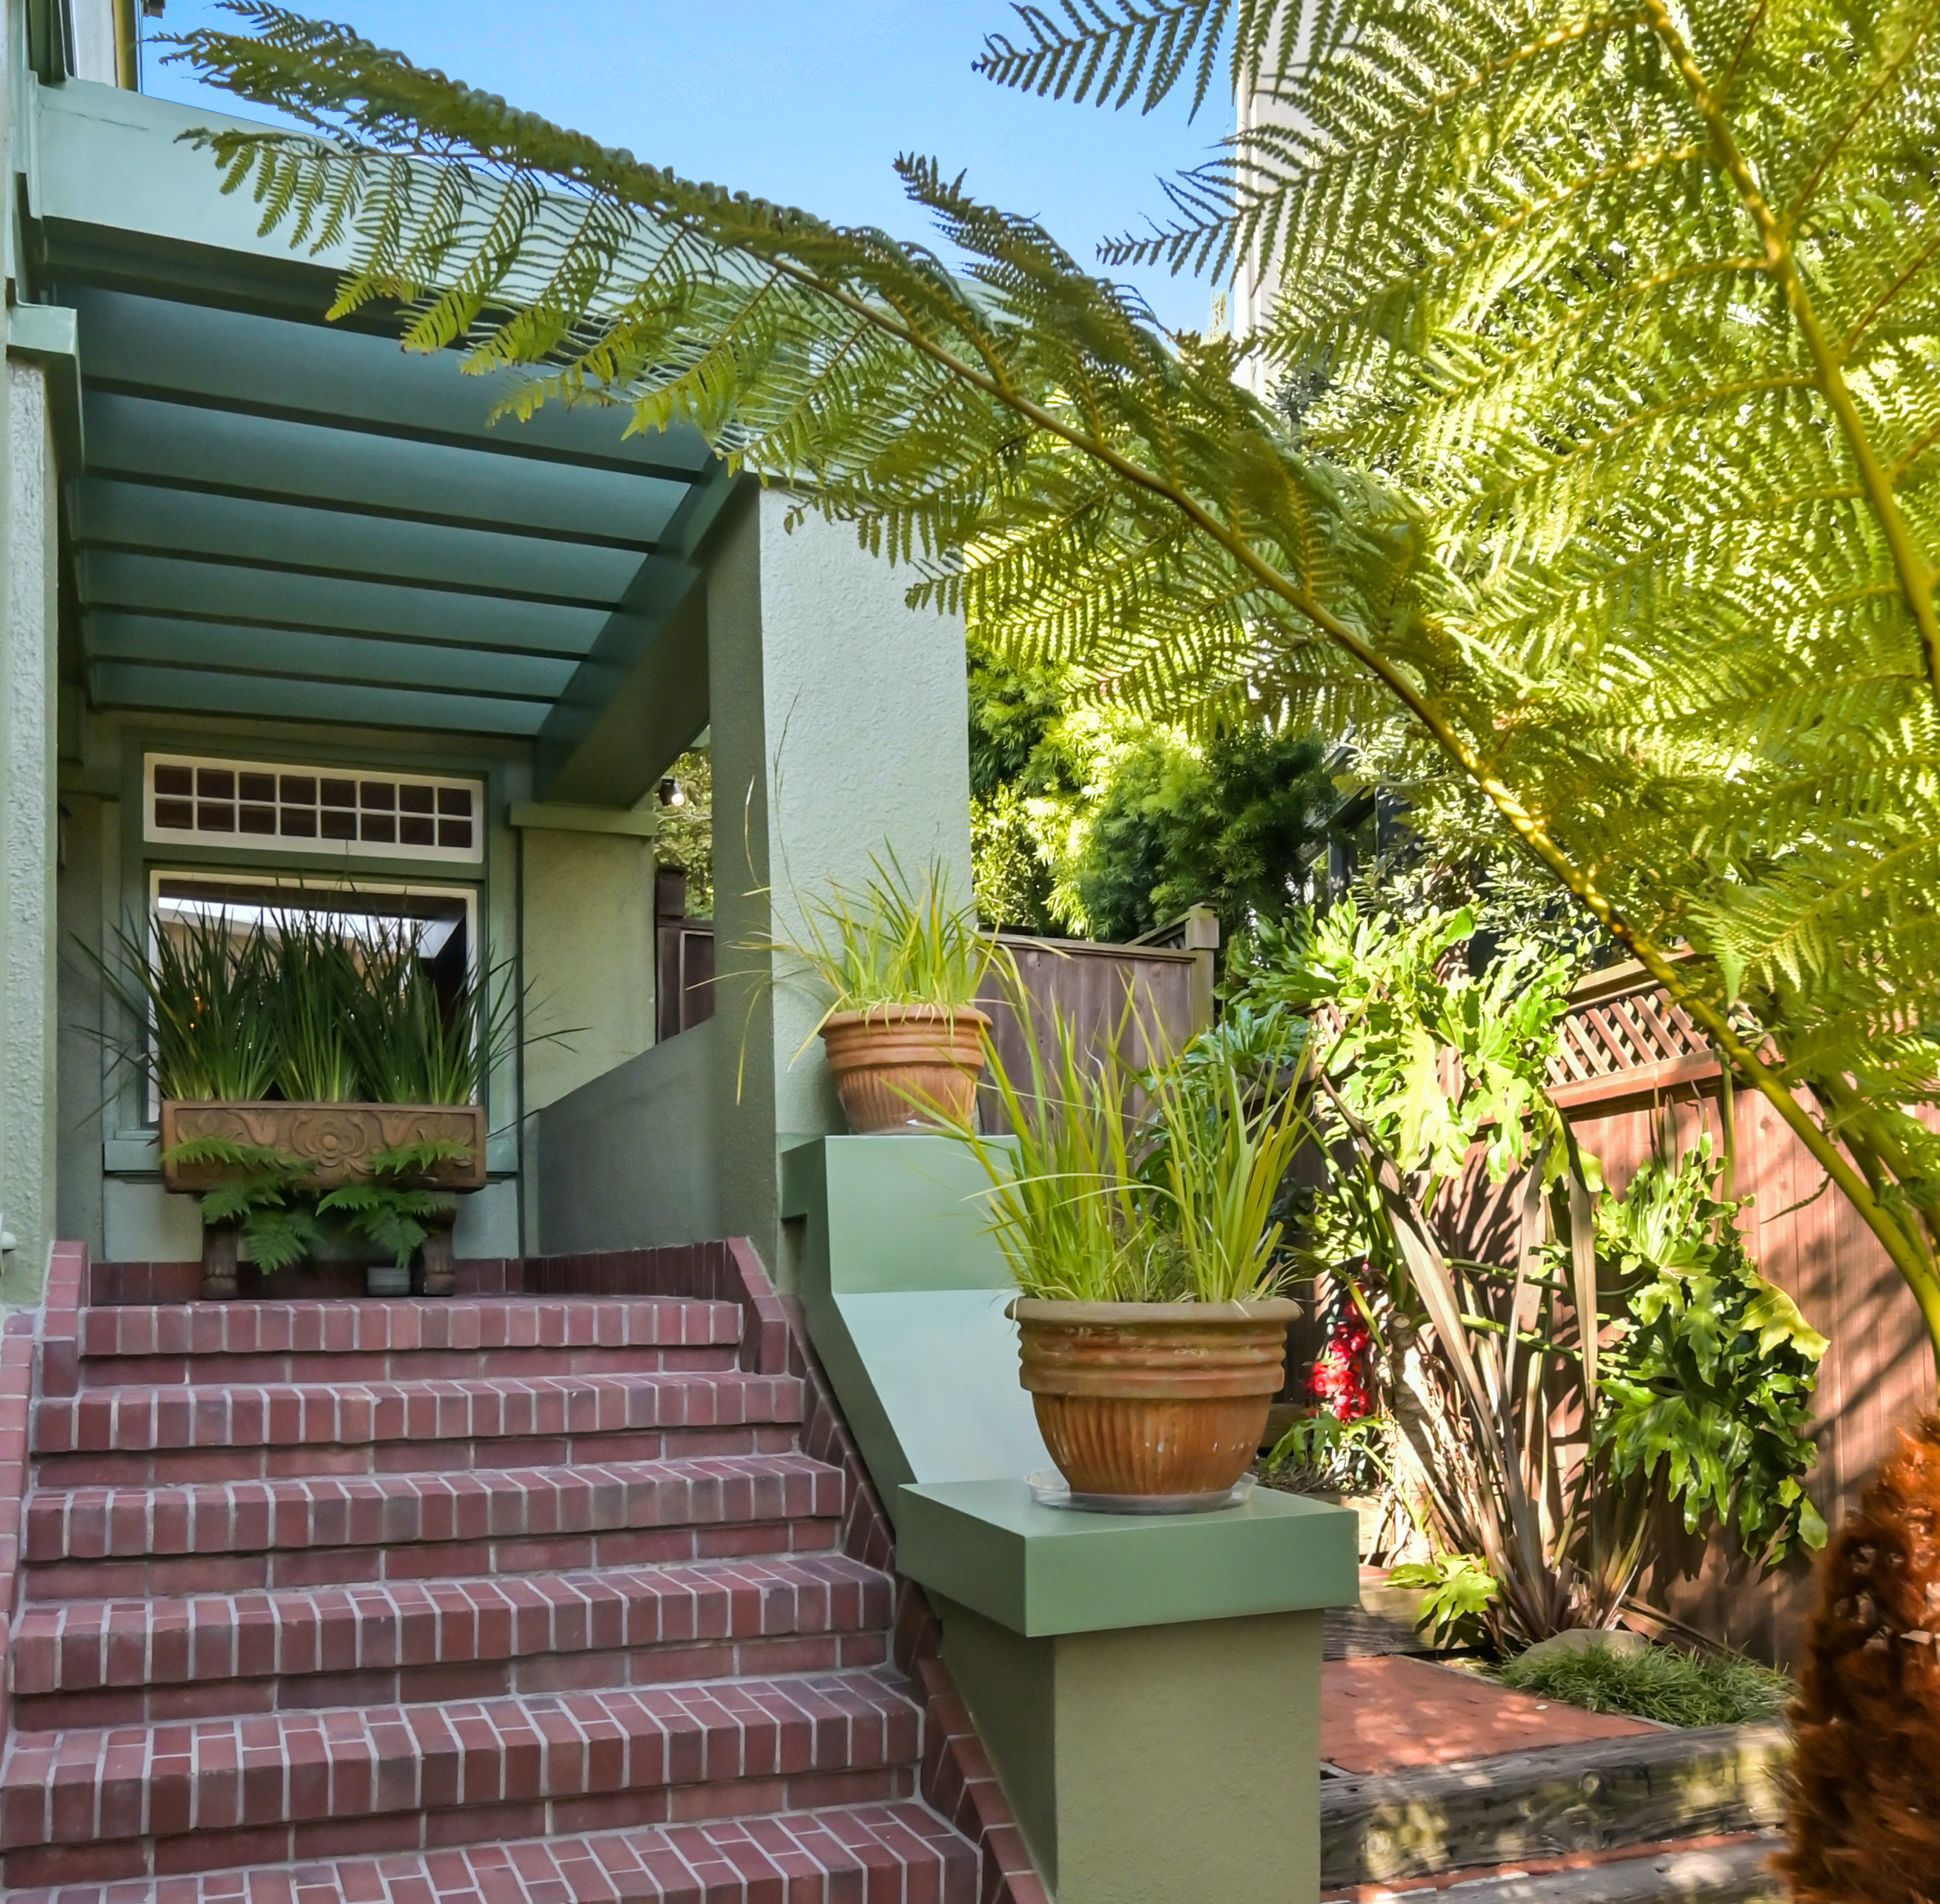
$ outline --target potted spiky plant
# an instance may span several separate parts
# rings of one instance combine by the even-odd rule
[[[465,979],[454,998],[440,998],[407,933],[377,933],[355,949],[307,916],[279,918],[273,934],[261,922],[197,915],[154,934],[151,958],[134,933],[121,933],[122,967],[96,961],[136,1030],[119,1054],[154,1083],[160,1098],[159,1136],[163,1180],[171,1191],[202,1195],[204,1299],[235,1296],[242,1244],[266,1271],[287,1267],[311,1255],[332,1222],[392,1260],[368,1271],[371,1293],[406,1293],[413,1257],[420,1256],[423,1293],[447,1295],[453,1286],[450,1194],[485,1182],[483,1083],[512,1030],[504,988],[489,974]]]
[[[1083,1054],[1070,1023],[1051,1013],[1048,1056],[1032,1040],[1027,1088],[1021,1089],[993,1049],[988,1062],[1014,1137],[986,1137],[964,1117],[950,1132],[974,1153],[987,1177],[990,1224],[1020,1293],[1010,1308],[1020,1334],[1020,1375],[1050,1454],[1079,1505],[1137,1500],[1145,1507],[1206,1507],[1223,1503],[1257,1454],[1283,1373],[1286,1329],[1298,1307],[1282,1296],[1275,1195],[1309,1128],[1292,1092],[1256,1102],[1231,1061],[1178,1064],[1134,1075],[1113,1046]]]
[[[920,882],[910,879],[893,855],[871,861],[872,875],[858,888],[832,885],[827,897],[798,903],[803,929],[798,937],[770,937],[759,946],[797,967],[782,982],[804,978],[825,1006],[816,1027],[849,1123],[859,1135],[920,1131],[972,1119],[990,1019],[974,1001],[999,952],[994,937],[982,931],[973,906],[952,903],[946,870],[933,863]]]

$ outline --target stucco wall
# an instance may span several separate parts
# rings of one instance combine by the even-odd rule
[[[757,490],[736,505],[707,552],[706,611],[715,815],[716,1018],[559,1099],[538,1115],[527,1240],[548,1251],[683,1241],[728,1233],[750,1235],[785,1287],[793,1280],[779,1216],[779,1150],[843,1126],[813,1030],[822,1004],[799,986],[771,986],[766,938],[798,932],[798,900],[866,879],[872,858],[892,851],[914,878],[940,861],[959,897],[970,896],[966,693],[961,623],[905,604],[909,574],[859,548],[852,529],[812,517],[789,529],[791,498]]]
[[[0,1220],[16,1239],[0,1281],[8,1301],[34,1300],[41,1288],[53,1230],[56,1177],[56,1065],[55,802],[56,588],[56,466],[45,373],[36,364],[14,361],[7,365],[7,577],[5,669],[0,672],[0,769],[4,769],[4,800],[0,800]]]
[[[709,605],[715,813],[717,996],[746,1045],[742,1088],[719,1095],[722,1209],[734,1229],[753,1237],[785,1283],[792,1278],[776,1219],[777,1149],[845,1127],[813,1031],[822,1003],[755,949],[772,931],[785,938],[798,934],[800,901],[825,894],[832,881],[854,888],[869,876],[871,858],[892,851],[913,877],[939,861],[962,900],[970,896],[966,691],[961,623],[905,604],[909,574],[859,548],[853,529],[812,516],[788,529],[792,498],[763,491],[729,528],[709,579]]]
[[[529,1114],[648,1049],[654,1037],[652,842],[641,838],[531,827],[520,833],[522,939],[527,1044],[524,1053],[523,1103]]]
[[[716,1197],[717,1163],[709,1102],[732,1029],[718,1016],[622,1064],[541,1111],[528,1125],[528,1244],[539,1252],[560,1253],[691,1241],[724,1233]]]

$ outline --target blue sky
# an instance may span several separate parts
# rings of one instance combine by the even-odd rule
[[[1173,101],[1148,117],[1020,96],[1000,90],[969,70],[986,32],[1011,24],[1006,0],[582,0],[578,5],[535,7],[529,0],[311,0],[315,11],[455,76],[679,172],[804,207],[825,217],[918,235],[923,220],[902,199],[890,162],[903,150],[935,155],[987,201],[1037,216],[1079,258],[1090,260],[1095,242],[1164,209],[1157,178],[1206,157],[1231,122],[1230,102],[1211,101],[1195,122]],[[1204,325],[1212,293],[1203,282],[1129,273],[1168,324]],[[147,52],[144,89],[171,98],[234,107]],[[168,0],[165,29],[181,31],[224,18],[212,0]]]

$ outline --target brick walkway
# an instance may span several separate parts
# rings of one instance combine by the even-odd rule
[[[1511,1690],[1478,1674],[1420,1659],[1392,1656],[1326,1662],[1322,1668],[1322,1757],[1349,1772],[1370,1773],[1463,1762],[1540,1747],[1609,1738],[1654,1730],[1643,1721],[1618,1715],[1597,1714]]]

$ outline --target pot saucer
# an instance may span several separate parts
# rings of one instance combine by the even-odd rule
[[[1040,1505],[1066,1511],[1141,1516],[1175,1515],[1209,1512],[1243,1503],[1254,1491],[1255,1476],[1245,1473],[1231,1488],[1200,1493],[1154,1494],[1104,1494],[1073,1491],[1063,1476],[1054,1469],[1028,1475],[1026,1481],[1034,1500]]]

